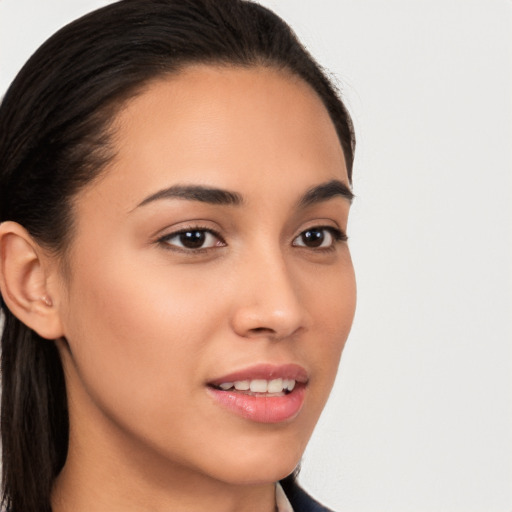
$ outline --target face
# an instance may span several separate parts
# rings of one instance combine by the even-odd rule
[[[288,475],[297,464],[333,385],[341,352],[350,329],[355,307],[355,282],[346,236],[350,194],[344,157],[335,130],[321,101],[305,83],[284,73],[264,68],[243,69],[197,66],[151,84],[121,111],[115,123],[117,156],[102,176],[77,195],[74,211],[76,223],[59,305],[66,342],[59,345],[66,375],[70,406],[71,446],[93,439],[105,457],[141,457],[157,465],[232,483],[271,482]]]

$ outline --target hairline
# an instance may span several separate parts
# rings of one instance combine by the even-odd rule
[[[321,96],[308,81],[288,65],[266,58],[261,57],[245,62],[226,59],[217,59],[207,60],[201,59],[180,63],[173,68],[165,69],[133,85],[120,94],[106,101],[92,114],[100,119],[102,143],[101,147],[107,154],[104,162],[98,167],[94,176],[69,198],[68,211],[69,215],[68,226],[65,238],[59,248],[48,248],[59,258],[63,277],[69,280],[72,274],[71,267],[71,248],[76,232],[75,215],[76,211],[75,206],[77,198],[89,189],[93,187],[107,175],[118,154],[116,140],[121,125],[118,121],[123,111],[131,101],[143,95],[155,85],[185,75],[188,71],[200,68],[242,70],[260,69],[272,71],[286,79],[305,85],[321,104],[325,111],[334,129],[345,161],[346,155],[336,125]]]

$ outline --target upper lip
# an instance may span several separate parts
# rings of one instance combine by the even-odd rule
[[[271,380],[280,378],[287,379],[291,379],[301,383],[307,383],[308,379],[308,373],[303,367],[297,364],[283,364],[279,365],[273,364],[258,364],[238,370],[214,379],[208,382],[209,385],[217,386],[223,383],[259,379]]]

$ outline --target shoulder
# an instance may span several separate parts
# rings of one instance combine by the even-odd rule
[[[294,512],[333,512],[332,510],[320,504],[303,489],[299,486],[295,478],[289,477],[280,481],[282,487],[292,507]]]

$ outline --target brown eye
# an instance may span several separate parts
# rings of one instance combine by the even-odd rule
[[[315,227],[304,231],[298,236],[294,240],[292,245],[302,247],[313,248],[311,249],[320,248],[329,248],[334,246],[335,242],[342,240],[346,240],[346,238],[341,231],[331,227]]]
[[[182,246],[187,248],[194,249],[201,248],[205,242],[206,238],[206,232],[197,230],[199,231],[189,231],[181,233],[178,237],[179,241]]]
[[[166,236],[161,239],[162,242],[168,245],[182,249],[196,250],[201,249],[205,249],[225,245],[224,243],[217,234],[210,230],[204,229],[186,229]]]
[[[301,240],[305,246],[310,247],[321,247],[326,237],[324,230],[318,229],[312,229],[304,232],[301,236]]]

